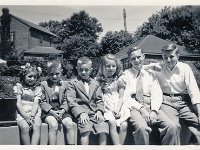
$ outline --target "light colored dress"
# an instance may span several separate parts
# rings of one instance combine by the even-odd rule
[[[122,122],[126,121],[130,116],[130,110],[124,101],[123,104],[121,108],[120,114],[120,118],[118,119],[115,118],[113,114],[113,112],[117,110],[118,105],[119,101],[119,89],[125,87],[124,83],[120,79],[115,79],[109,82],[104,84],[103,93],[103,98],[105,106],[104,118],[107,120],[110,120],[115,121],[116,125],[119,126],[120,126]]]
[[[23,109],[27,114],[31,114],[32,109],[34,101],[34,97],[35,98],[40,95],[41,95],[42,91],[40,86],[32,87],[23,87],[22,84],[19,83],[18,82],[14,88],[14,91],[16,95],[21,95],[22,105]],[[17,119],[16,117],[17,122],[19,122],[23,120],[24,119],[17,111]],[[41,110],[39,106],[38,109],[36,116],[41,116]]]

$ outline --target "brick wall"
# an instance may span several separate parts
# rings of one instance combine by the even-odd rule
[[[28,48],[28,41],[29,27],[21,22],[14,18],[13,17],[11,23],[10,28],[12,33],[13,31],[15,34],[15,40],[14,38],[15,43],[15,47],[17,51],[17,57],[23,50],[27,50]]]
[[[32,48],[36,46],[44,46],[48,47],[49,46],[53,46],[52,42],[50,36],[51,38],[51,36],[45,33],[35,29],[29,27],[23,23],[18,20],[14,18],[12,18],[11,25],[10,24],[11,32],[14,32],[15,36],[14,43],[15,41],[15,45],[17,52],[17,56],[18,56],[23,52],[21,51],[26,50]]]
[[[29,39],[29,48],[32,48],[36,46],[43,46],[47,47],[52,46],[50,43],[50,35],[43,33],[37,30],[31,29],[30,28]]]

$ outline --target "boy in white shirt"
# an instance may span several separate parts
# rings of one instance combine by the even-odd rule
[[[152,132],[151,125],[154,125],[159,128],[160,133],[160,137],[163,145],[173,145],[178,144],[178,136],[177,134],[180,127],[175,125],[171,120],[164,112],[159,109],[162,103],[163,98],[162,91],[156,77],[151,73],[143,69],[143,64],[145,57],[141,48],[137,47],[129,48],[128,54],[128,58],[130,63],[131,63],[132,67],[124,71],[122,78],[126,84],[125,95],[124,99],[129,99],[132,106],[131,110],[131,114],[130,121],[134,128],[133,137],[134,135],[134,141],[136,145],[149,145],[149,134]]]

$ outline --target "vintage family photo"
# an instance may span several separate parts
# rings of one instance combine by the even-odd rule
[[[0,145],[133,145],[200,145],[200,5],[194,5],[74,5],[0,5]]]

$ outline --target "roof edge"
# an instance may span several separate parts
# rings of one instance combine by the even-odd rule
[[[10,14],[13,17],[19,21],[28,26],[28,27],[36,29],[37,30],[41,31],[42,32],[46,33],[47,34],[54,36],[54,37],[59,37],[55,34],[50,31],[48,31],[48,30],[36,24],[21,18],[20,18],[12,14]],[[47,31],[44,31],[29,25],[28,23],[30,23],[30,24],[34,24],[35,26],[38,26],[39,28],[43,28],[44,30],[47,30]],[[29,22],[27,23],[27,22]]]

